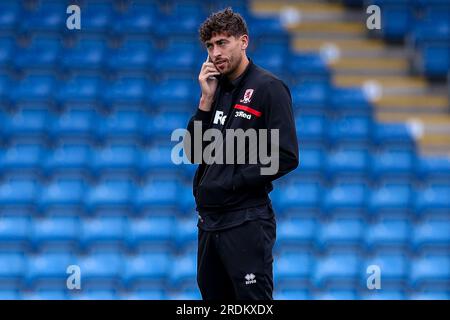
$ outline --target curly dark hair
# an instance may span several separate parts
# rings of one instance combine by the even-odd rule
[[[202,24],[199,29],[199,33],[201,42],[204,43],[209,40],[210,40],[214,33],[224,33],[230,36],[238,37],[245,34],[248,35],[247,25],[243,17],[238,13],[236,13],[229,7],[225,9],[214,13],[209,16]]]

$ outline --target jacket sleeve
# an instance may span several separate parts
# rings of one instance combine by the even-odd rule
[[[263,110],[266,124],[269,132],[268,137],[269,145],[270,143],[270,131],[273,129],[279,129],[279,167],[277,172],[272,175],[261,175],[261,168],[271,166],[269,165],[263,165],[259,162],[256,164],[243,166],[241,170],[238,170],[236,174],[233,178],[233,188],[236,189],[244,187],[252,187],[271,182],[283,176],[297,168],[299,161],[298,143],[292,106],[292,100],[290,92],[287,86],[280,80],[272,80],[265,88],[263,96],[264,106]],[[271,146],[271,154],[273,151],[273,146]]]
[[[201,139],[202,146],[195,150],[194,126],[194,122],[198,122],[201,126],[201,138],[203,135],[203,133],[207,128],[209,126],[212,113],[212,111],[207,112],[199,109],[197,109],[196,113],[192,116],[188,123],[187,130],[190,135],[190,140],[185,137],[184,142],[184,151],[186,155],[188,160],[193,164],[195,159],[197,159],[201,162],[194,162],[197,163],[202,163],[202,158],[203,150],[205,146],[205,142]],[[194,151],[201,152],[197,157],[194,157]],[[187,140],[191,142],[190,145],[186,144]]]

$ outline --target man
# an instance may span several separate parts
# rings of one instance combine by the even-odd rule
[[[268,175],[261,174],[261,170],[265,165],[260,162],[251,164],[207,163],[201,161],[196,171],[193,183],[193,190],[199,215],[197,282],[204,300],[271,300],[273,291],[272,251],[276,236],[276,222],[268,194],[273,188],[272,181],[295,169],[298,165],[298,146],[289,90],[283,82],[267,71],[255,65],[246,55],[249,39],[246,23],[242,17],[229,8],[213,14],[200,27],[200,38],[208,53],[208,60],[203,64],[198,78],[201,89],[201,96],[198,108],[188,125],[188,130],[192,138],[195,133],[195,123],[199,124],[202,132],[212,128],[225,132],[231,129],[258,129],[278,130],[279,143],[271,144],[271,151],[278,147],[279,167],[276,173]],[[188,159],[192,160],[195,147],[187,148]],[[259,146],[250,145],[246,156]],[[199,150],[205,150],[203,144]]]

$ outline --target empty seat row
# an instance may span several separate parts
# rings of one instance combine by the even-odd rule
[[[3,248],[25,248],[43,250],[63,248],[72,248],[80,250],[92,250],[97,247],[111,247],[117,249],[122,248],[132,250],[150,248],[157,250],[168,249],[168,250],[183,249],[196,244],[197,236],[197,216],[193,214],[188,218],[176,219],[175,215],[163,215],[156,210],[152,215],[137,218],[124,216],[84,218],[66,216],[37,218],[10,216],[0,218],[0,238]],[[413,224],[407,220],[390,218],[370,223],[360,218],[336,218],[326,221],[310,218],[297,218],[278,218],[278,225],[276,251],[284,251],[290,248],[299,248],[312,247],[318,252],[336,249],[345,250],[358,249],[362,252],[400,250],[415,252],[431,251],[442,252],[450,249],[450,219],[441,218],[431,218]]]
[[[283,186],[282,190],[279,188],[275,189],[271,196],[280,212],[291,208],[312,209],[320,208],[322,212],[326,214],[349,213],[362,211],[374,214],[385,211],[394,211],[406,213],[414,213],[418,215],[431,211],[438,211],[449,214],[450,204],[450,191],[448,183],[432,185],[421,188],[416,188],[414,192],[408,185],[388,185],[372,190],[364,184],[348,182],[339,183],[333,186],[322,186],[316,182],[296,182],[294,181]]]
[[[69,266],[77,266],[82,274],[84,289],[98,289],[102,287],[119,289],[126,288],[151,288],[155,289],[167,284],[175,286],[185,283],[195,283],[196,265],[196,254],[188,254],[181,256],[175,256],[165,253],[150,253],[138,255],[125,255],[110,253],[106,253],[86,255],[87,256],[57,253],[27,257],[19,254],[0,254],[0,285],[9,289],[65,287],[68,275],[67,270]],[[347,254],[336,254],[314,258],[310,254],[286,253],[275,260],[274,266],[275,282],[279,284],[285,282],[294,283],[298,281],[310,281],[315,288],[324,288],[334,285],[361,285],[367,287],[368,267],[377,266],[384,283],[398,281],[402,281],[414,289],[435,289],[448,290],[449,280],[449,257],[441,255],[420,256],[410,261],[394,256],[381,256],[364,259],[358,256]]]
[[[66,179],[58,180],[48,185],[29,179],[19,178],[3,182],[0,186],[0,206],[37,206],[44,209],[49,206],[72,206],[81,207],[88,212],[103,208],[128,208],[139,211],[149,207],[164,206],[168,207],[175,206],[186,209],[193,206],[192,187],[180,185],[174,178],[151,178],[142,184],[132,183],[130,179],[119,178],[107,180],[91,185],[84,180],[72,180]],[[281,212],[290,209],[321,209],[323,213],[354,212],[362,211],[374,214],[385,211],[393,211],[419,214],[429,211],[449,212],[450,206],[450,185],[446,184],[439,184],[427,186],[419,186],[414,189],[407,185],[388,185],[372,189],[361,183],[339,183],[328,187],[312,182],[294,182],[286,184],[281,191],[279,187],[271,193],[271,197]]]

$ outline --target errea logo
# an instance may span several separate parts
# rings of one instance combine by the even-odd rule
[[[248,114],[242,111],[238,111],[235,113],[235,117],[239,117],[249,119],[251,119],[251,114]]]
[[[244,283],[247,285],[256,283],[255,275],[252,273],[245,275],[246,282]]]

